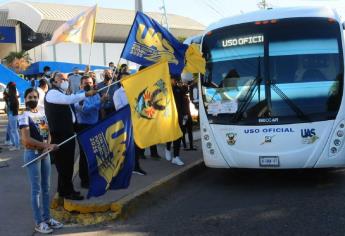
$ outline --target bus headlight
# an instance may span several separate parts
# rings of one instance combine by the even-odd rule
[[[340,151],[342,148],[344,142],[345,126],[345,119],[338,124],[331,140],[329,152],[329,156],[333,156],[340,152]]]
[[[204,135],[204,140],[208,141],[209,139],[209,135],[205,134],[207,135]]]
[[[341,142],[339,139],[335,139],[334,142],[335,147],[336,146],[340,146]]]
[[[339,137],[343,137],[344,135],[344,131],[342,130],[338,130],[337,133],[338,138]]]
[[[337,153],[337,148],[336,147],[332,147],[331,150],[332,155],[333,154]]]
[[[211,142],[207,142],[206,145],[206,147],[210,149],[212,147],[212,143]]]
[[[210,153],[212,156],[215,152],[214,149],[210,149]]]

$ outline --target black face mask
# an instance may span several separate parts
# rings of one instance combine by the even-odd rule
[[[91,90],[91,86],[89,85],[85,85],[84,87],[84,91],[86,91],[86,92],[90,90]]]
[[[106,75],[104,79],[107,81],[110,81],[112,78],[110,76]]]
[[[38,101],[27,101],[25,104],[27,108],[33,109],[37,107],[38,103]]]

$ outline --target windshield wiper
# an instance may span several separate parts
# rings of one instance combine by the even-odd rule
[[[257,77],[251,84],[243,100],[243,102],[235,114],[232,120],[232,122],[238,122],[242,117],[244,113],[247,109],[254,96],[256,91],[260,86],[262,79],[261,77]]]
[[[252,81],[248,90],[243,100],[243,102],[235,114],[232,120],[232,122],[238,122],[242,117],[244,113],[247,109],[255,94],[258,89],[259,102],[260,100],[260,85],[262,80],[261,75],[261,70],[260,57],[258,57],[258,71],[256,79]]]
[[[272,89],[285,101],[292,110],[296,113],[297,117],[304,121],[311,122],[310,118],[294,103],[293,103],[291,99],[289,99],[287,95],[277,86],[275,82],[272,81],[271,86]]]

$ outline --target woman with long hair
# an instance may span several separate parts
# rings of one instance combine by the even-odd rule
[[[8,91],[6,94],[5,99],[7,107],[7,111],[9,127],[9,133],[11,142],[13,146],[8,149],[11,151],[20,150],[18,127],[18,126],[17,122],[18,118],[19,105],[17,92],[16,85],[14,82],[9,82],[8,85]]]
[[[33,88],[26,89],[24,96],[25,98],[26,111],[19,117],[19,125],[21,132],[22,142],[25,148],[24,153],[24,162],[27,163],[31,161],[43,153],[49,150],[55,150],[59,147],[55,144],[50,144],[50,138],[47,120],[45,115],[38,111],[37,107],[39,98],[39,94],[37,90]],[[38,160],[27,166],[27,170],[31,187],[31,203],[34,215],[34,219],[36,224],[35,231],[42,233],[49,233],[53,232],[53,229],[57,229],[63,227],[63,224],[50,217],[50,184],[51,166],[49,153],[42,159]],[[40,196],[42,193],[42,204],[40,204]]]

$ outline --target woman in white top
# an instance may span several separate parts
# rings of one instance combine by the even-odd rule
[[[59,147],[55,144],[50,144],[50,139],[48,125],[45,115],[39,112],[37,108],[39,97],[37,90],[33,88],[30,88],[26,90],[24,97],[25,99],[26,110],[19,118],[19,127],[21,131],[22,142],[25,147],[24,156],[24,162],[27,163],[34,159],[46,151],[50,150],[54,150]],[[53,229],[57,229],[63,227],[63,224],[50,217],[50,198],[49,194],[50,188],[50,179],[51,167],[49,154],[43,158],[27,166],[28,174],[31,186],[31,204],[33,209],[35,224],[36,222],[35,231],[42,233],[49,233],[53,232]],[[40,195],[42,195],[42,204],[40,204]]]

